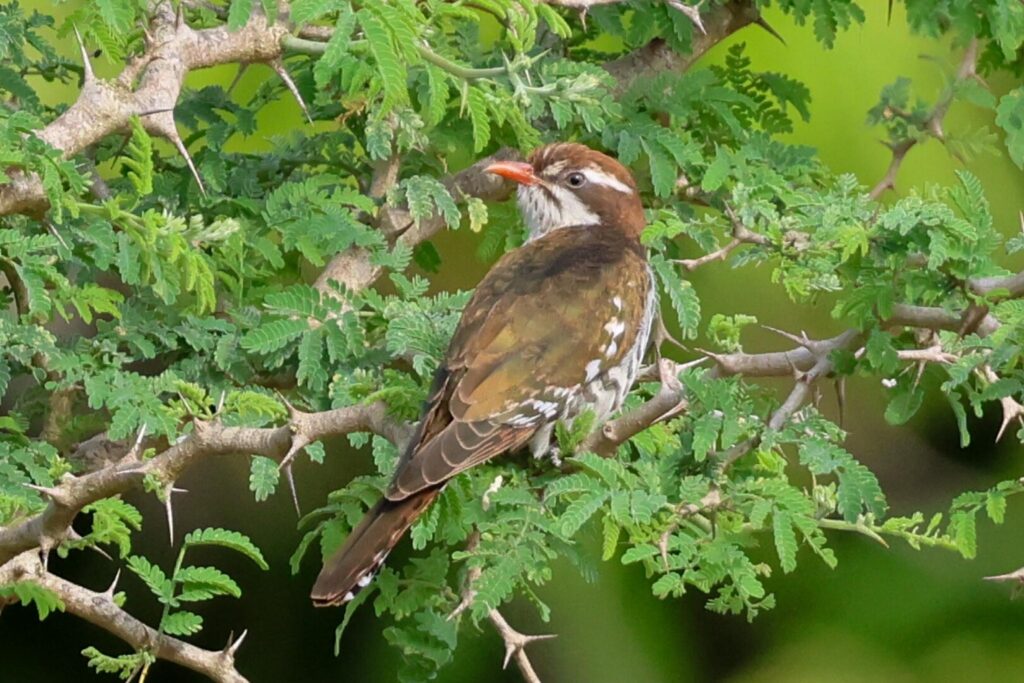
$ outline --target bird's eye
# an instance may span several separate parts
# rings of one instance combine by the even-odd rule
[[[583,174],[578,172],[574,172],[567,176],[567,183],[570,187],[577,188],[581,187],[586,182],[586,178]]]

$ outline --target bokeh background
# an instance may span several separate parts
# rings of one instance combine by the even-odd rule
[[[752,622],[708,613],[699,592],[668,602],[654,599],[640,567],[604,563],[596,583],[585,583],[567,563],[539,594],[554,608],[551,623],[542,624],[528,604],[514,604],[504,613],[523,632],[554,632],[559,639],[534,645],[529,653],[543,680],[650,683],[688,681],[763,683],[815,681],[1011,681],[1024,679],[1024,602],[1011,601],[1008,587],[984,582],[981,577],[1024,566],[1024,510],[1013,500],[1004,526],[981,523],[978,558],[970,562],[942,550],[915,551],[898,543],[886,549],[861,536],[832,536],[840,566],[832,571],[804,551],[796,572],[770,579],[779,607]],[[222,646],[231,630],[249,629],[238,668],[254,681],[393,681],[398,661],[369,605],[356,615],[335,658],[332,643],[341,611],[312,609],[306,595],[319,566],[307,560],[298,576],[291,577],[287,561],[300,536],[287,492],[258,505],[247,490],[248,467],[243,457],[206,462],[178,483],[190,492],[177,498],[176,523],[179,530],[211,525],[243,530],[261,546],[273,566],[265,574],[243,560],[211,550],[209,558],[238,579],[244,598],[205,604],[206,627],[196,641],[207,647]],[[902,75],[911,78],[916,94],[934,102],[960,57],[954,45],[911,35],[898,3],[889,22],[884,2],[865,2],[866,23],[840,34],[833,50],[822,49],[808,26],[798,26],[777,11],[765,16],[786,40],[785,46],[757,27],[748,28],[718,46],[696,68],[718,62],[732,43],[745,41],[755,69],[784,72],[806,83],[812,92],[811,122],[798,122],[790,141],[814,146],[833,171],[854,173],[869,188],[883,175],[890,156],[865,120],[882,87]],[[861,379],[848,387],[848,448],[878,474],[894,514],[945,510],[954,495],[1024,474],[1024,449],[1010,437],[995,445],[998,409],[972,422],[972,446],[961,450],[953,416],[935,385],[924,408],[908,425],[895,429],[884,422],[885,389]],[[0,616],[0,683],[97,680],[77,653],[89,644],[114,654],[124,645],[96,628],[59,614],[40,625],[33,610],[10,608]],[[754,313],[765,324],[821,337],[840,332],[825,298],[815,307],[793,306],[768,280],[768,269],[735,271],[716,262],[692,277],[706,313]],[[998,144],[965,164],[984,183],[998,227],[1008,236],[1021,229],[1018,212],[1024,209],[1024,177]],[[516,670],[501,672],[502,643],[486,623],[464,634],[453,665],[442,672],[439,681],[519,681]],[[326,465],[299,464],[296,474],[300,499],[307,510],[320,505],[329,491],[369,467],[369,456],[340,442],[329,444]],[[444,261],[440,274],[430,276],[436,289],[471,288],[488,267],[473,255],[479,237],[463,229],[435,240]],[[954,170],[963,167],[933,140],[912,150],[887,201],[910,190],[955,183]],[[131,499],[147,516],[135,550],[170,566],[177,551],[168,545],[162,507],[151,497],[136,495]],[[305,124],[293,100],[283,99],[263,110],[259,135],[235,141],[239,148],[268,148],[270,136],[302,129]],[[96,554],[78,554],[66,560],[52,559],[52,568],[94,589],[104,589],[117,568]],[[995,130],[993,113],[959,103],[950,112],[945,128],[952,134],[984,127]],[[155,624],[159,612],[139,582],[127,576],[121,581],[131,612]],[[748,351],[785,349],[785,340],[752,329],[743,338]],[[148,678],[153,683],[200,680],[174,665],[158,662]],[[224,67],[190,75],[191,86],[230,83],[236,69]],[[237,90],[242,98],[273,73],[256,66],[245,74]],[[49,101],[71,101],[75,89],[44,85],[42,93]],[[998,96],[1017,84],[998,77],[989,83]],[[98,59],[100,74],[116,74],[118,66]],[[23,4],[54,12],[51,2],[32,0]],[[835,401],[826,397],[824,410],[835,417]],[[70,58],[78,52],[69,40],[62,48]],[[404,547],[391,560],[400,563],[409,550]],[[1024,262],[1007,258],[1006,266],[1019,269]],[[758,551],[773,560],[773,549]]]

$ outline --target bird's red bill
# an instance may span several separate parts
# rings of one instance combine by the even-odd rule
[[[501,161],[492,164],[485,168],[485,172],[492,173],[521,184],[526,185],[535,185],[539,180],[534,173],[533,167],[529,163],[508,161]]]

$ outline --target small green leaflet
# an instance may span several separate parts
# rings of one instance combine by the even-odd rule
[[[186,546],[214,545],[231,549],[249,558],[261,568],[265,570],[269,568],[261,552],[249,538],[239,532],[215,528],[208,528],[191,532],[186,536],[184,542]]]

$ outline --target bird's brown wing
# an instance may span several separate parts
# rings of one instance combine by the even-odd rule
[[[636,340],[650,284],[642,254],[616,234],[594,234],[590,228],[564,229],[507,255],[488,273],[464,311],[415,438],[397,468],[386,498],[397,501],[441,483],[469,467],[524,445],[538,428],[557,419],[575,391],[599,371],[619,363]]]

